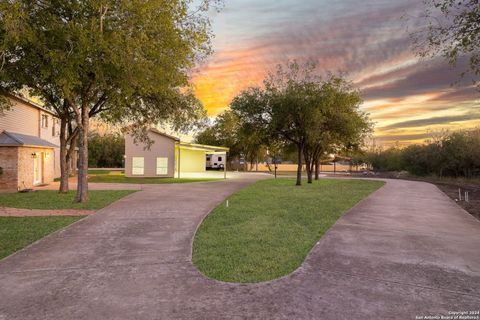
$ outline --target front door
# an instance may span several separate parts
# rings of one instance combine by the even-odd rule
[[[37,153],[35,157],[33,158],[34,162],[34,177],[33,184],[40,184],[42,181],[42,162],[41,164],[42,157],[42,153]]]

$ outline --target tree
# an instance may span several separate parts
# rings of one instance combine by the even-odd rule
[[[363,136],[370,128],[366,115],[360,112],[358,108],[361,102],[359,94],[349,83],[340,77],[331,76],[325,81],[315,75],[317,70],[314,64],[308,63],[302,66],[293,61],[287,65],[286,69],[279,65],[276,73],[270,74],[264,82],[264,89],[257,87],[247,89],[240,93],[232,102],[231,108],[238,113],[243,122],[256,129],[267,142],[267,147],[271,142],[280,141],[285,145],[295,145],[297,153],[297,185],[301,185],[302,167],[305,161],[309,184],[313,179],[313,169],[317,166],[317,177],[320,159],[323,154],[333,148],[349,147],[359,143]]]
[[[78,183],[76,201],[83,202],[88,200],[87,170],[88,166],[88,141],[89,121],[91,117],[99,116],[105,121],[124,124],[132,122],[137,126],[152,124],[161,120],[172,120],[176,126],[188,118],[198,119],[205,114],[189,89],[188,71],[196,61],[210,53],[210,35],[208,18],[204,15],[211,1],[207,0],[202,1],[198,10],[192,10],[194,0],[168,0],[132,1],[92,0],[88,1],[22,0],[16,1],[0,0],[0,46],[1,52],[0,93],[15,92],[26,87],[31,95],[41,97],[46,107],[55,111],[62,121],[62,129],[73,123],[78,137],[79,160]],[[66,155],[66,134],[62,138],[62,163]]]
[[[261,158],[265,158],[267,151],[267,142],[259,131],[255,128],[250,125],[251,124],[241,122],[240,128],[238,134],[239,145],[246,162],[250,164],[250,172],[254,167],[254,163],[258,164],[258,160]]]
[[[251,170],[253,167],[253,163],[258,161],[259,158],[264,158],[267,154],[267,150],[273,138],[265,120],[262,115],[258,113],[265,104],[265,94],[260,88],[254,87],[243,91],[234,98],[230,105],[231,112],[235,113],[240,121],[236,132],[239,150],[241,154],[250,165]]]
[[[413,40],[417,51],[420,57],[442,55],[450,64],[455,65],[460,57],[464,56],[468,58],[469,66],[462,75],[470,72],[476,79],[480,74],[480,6],[478,0],[423,0],[426,7],[423,17],[426,21],[426,27],[420,31],[412,33]],[[475,81],[478,88],[478,80]]]
[[[253,168],[253,164],[259,157],[263,157],[266,151],[262,137],[258,134],[258,130],[243,121],[237,112],[232,109],[229,109],[218,115],[214,123],[197,134],[195,138],[196,143],[211,145],[218,145],[225,146],[230,148],[229,155],[229,159],[243,158],[251,164],[250,169]]]
[[[310,132],[304,157],[311,159],[307,163],[311,167],[306,169],[309,181],[311,183],[313,170],[315,173],[315,180],[319,180],[319,170],[321,158],[328,153],[336,153],[340,152],[347,153],[353,152],[359,150],[367,134],[371,133],[371,124],[366,114],[358,109],[362,101],[359,91],[354,88],[352,84],[341,77],[331,76],[322,83],[317,90],[317,101],[314,113],[316,117],[315,121],[309,131]]]
[[[276,73],[270,73],[264,83],[264,89],[257,87],[249,88],[241,92],[238,96],[234,98],[231,104],[231,109],[238,113],[243,122],[251,128],[256,128],[257,131],[262,133],[261,136],[266,137],[271,141],[283,141],[287,144],[292,144],[296,146],[297,150],[297,185],[301,185],[302,161],[302,155],[306,141],[306,123],[311,115],[309,107],[307,91],[308,89],[308,83],[304,80],[310,78],[312,69],[309,64],[303,69],[295,62],[288,64],[286,72],[280,64],[277,69]]]
[[[224,146],[229,147],[229,157],[232,159],[236,157],[240,157],[242,153],[242,149],[239,143],[239,138],[238,133],[240,129],[240,119],[236,113],[230,110],[227,110],[218,115],[214,123],[197,134],[195,138],[195,142],[200,144]]]

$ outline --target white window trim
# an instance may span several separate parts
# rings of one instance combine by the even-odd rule
[[[145,169],[145,158],[143,157],[132,157],[132,166],[131,171],[132,175],[136,175],[139,176],[144,175]],[[137,159],[141,159],[142,163],[142,166],[135,166],[135,160]]]
[[[49,122],[48,115],[46,114],[41,114],[41,127],[44,128],[48,128],[48,120]]]
[[[156,160],[156,175],[168,175],[168,157],[157,157]],[[164,166],[159,166],[159,160],[161,161],[165,161],[164,164]],[[160,169],[162,170],[159,170]]]

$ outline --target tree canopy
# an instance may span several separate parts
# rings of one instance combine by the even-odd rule
[[[286,67],[278,65],[277,72],[269,74],[264,83],[264,88],[256,87],[245,90],[234,99],[231,105],[232,110],[238,113],[243,122],[243,126],[249,126],[258,136],[263,138],[267,145],[274,142],[286,145],[295,145],[297,152],[297,185],[301,185],[302,157],[305,162],[308,178],[308,182],[312,182],[312,174],[315,167],[319,165],[321,157],[327,152],[359,145],[363,138],[370,130],[370,124],[366,115],[358,109],[362,101],[359,92],[347,81],[341,77],[332,75],[324,79],[319,77],[315,64],[309,63],[301,65],[295,62],[289,62]]]
[[[87,191],[88,141],[89,118],[98,115],[106,121],[114,123],[144,125],[153,124],[160,120],[172,122],[176,127],[185,124],[185,119],[198,119],[206,115],[190,89],[188,72],[195,62],[210,53],[210,37],[209,20],[204,14],[212,1],[207,0],[201,1],[198,8],[193,7],[200,2],[189,0],[156,0],[140,1],[90,0],[86,1],[70,0],[66,1],[48,0],[0,0],[0,48],[1,52],[0,93],[11,93],[26,88],[31,95],[40,97],[48,108],[54,110],[63,121],[74,121],[79,137],[79,182],[77,192],[77,201],[87,201]]]
[[[412,34],[417,51],[422,56],[433,56],[440,55],[447,59],[450,64],[455,65],[460,58],[465,57],[468,61],[468,69],[464,71],[462,75],[469,73],[473,75],[478,88],[478,77],[480,74],[480,6],[478,0],[424,0],[425,8],[423,17],[426,22],[426,28]]]

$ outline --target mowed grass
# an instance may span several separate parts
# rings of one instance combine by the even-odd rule
[[[73,190],[66,194],[59,193],[58,191],[48,190],[42,190],[25,193],[18,193],[0,194],[0,207],[2,207],[36,209],[74,209],[97,210],[107,206],[125,196],[136,191],[133,190],[89,190],[89,201],[85,203],[78,203],[74,202],[75,194]]]
[[[94,169],[89,172],[89,177],[88,181],[95,183],[121,183],[144,184],[164,184],[181,183],[204,182],[211,181],[224,180],[219,178],[160,178],[138,177],[127,177],[121,172],[117,171],[113,171],[106,173],[104,172],[100,173],[96,173]]]
[[[232,195],[229,199],[229,208],[224,202],[210,213],[198,229],[193,245],[193,262],[202,273],[211,278],[229,282],[251,283],[270,280],[289,274],[301,265],[308,253],[319,239],[335,222],[341,215],[384,184],[379,181],[332,179],[322,179],[310,185],[294,186],[295,181],[291,179],[272,179],[258,182]]]
[[[96,169],[92,169],[94,170],[89,170],[87,171],[89,175],[92,174],[98,175],[101,174],[109,174],[113,172],[123,173],[123,170],[116,170],[114,171],[110,170]]]
[[[5,257],[21,249],[39,239],[84,217],[85,216],[50,216],[46,217],[0,217],[0,259]]]

